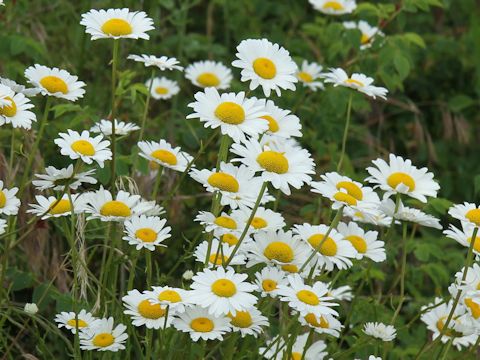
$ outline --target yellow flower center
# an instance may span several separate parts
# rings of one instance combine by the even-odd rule
[[[247,328],[251,326],[253,322],[250,313],[247,311],[237,311],[235,316],[228,314],[228,317],[232,318],[231,319],[231,324],[234,326],[241,328]]]
[[[168,88],[164,87],[160,87],[160,86],[155,88],[155,92],[160,95],[165,95],[169,93],[169,92]]]
[[[329,328],[329,324],[327,320],[322,316],[321,316],[319,320],[318,319],[313,313],[308,313],[304,318],[306,322],[312,326],[317,327],[325,328]]]
[[[444,335],[452,337],[459,337],[463,336],[463,334],[454,330],[455,329],[448,328],[444,333]],[[437,328],[440,332],[443,330],[445,323],[446,320],[448,316],[443,316],[438,320],[436,324]],[[457,321],[455,319],[455,318],[453,320]]]
[[[238,192],[239,188],[239,184],[235,177],[227,173],[220,172],[211,174],[207,181],[212,186],[222,191],[233,192]]]
[[[69,200],[67,199],[61,199],[60,201],[54,200],[50,205],[50,207],[52,207],[49,211],[49,213],[53,215],[62,214],[69,212],[71,212],[71,204]],[[51,206],[55,204],[55,206]]]
[[[313,234],[308,240],[309,243],[323,255],[328,256],[335,256],[337,252],[337,245],[334,240],[330,237],[329,237],[324,240],[325,235],[323,234]],[[320,248],[319,249],[320,242],[321,244]]]
[[[0,208],[3,208],[6,204],[7,201],[5,193],[1,190],[0,191]]]
[[[65,94],[69,93],[68,92],[68,86],[64,80],[56,76],[49,75],[42,78],[40,81],[41,86],[47,90],[48,92],[53,94],[59,92]]]
[[[357,199],[347,193],[339,192],[338,192],[334,194],[333,198],[337,201],[345,203],[349,205],[353,206],[357,205]]]
[[[475,251],[480,252],[480,236],[477,236],[475,239],[475,241],[473,246]],[[467,240],[469,244],[471,243],[472,239],[472,237],[468,237]]]
[[[287,265],[282,265],[281,268],[284,271],[291,273],[298,273],[298,267],[296,265],[292,264],[285,264]]]
[[[177,164],[177,158],[175,154],[167,150],[159,149],[154,151],[151,154],[152,157],[162,162],[173,166]]]
[[[277,282],[273,280],[269,279],[266,279],[262,281],[262,287],[265,292],[270,292],[276,289],[277,287]]]
[[[340,3],[337,1],[328,1],[324,3],[323,8],[326,9],[330,9],[339,11],[344,9],[344,6]]]
[[[291,247],[287,244],[283,242],[278,241],[274,241],[269,244],[264,250],[264,256],[271,260],[275,260],[284,263],[288,263],[292,261],[294,257],[294,253]]]
[[[212,264],[219,265],[221,265],[227,262],[229,258],[227,256],[223,256],[220,254],[215,253],[211,254],[209,258],[209,262]]]
[[[355,184],[355,183],[348,181],[341,181],[336,184],[336,188],[339,190],[344,190],[348,193],[347,194],[351,196],[357,200],[362,200],[363,198],[363,193],[360,187]]]
[[[251,223],[251,227],[252,226],[256,229],[261,229],[267,227],[268,224],[267,221],[262,218],[258,217],[254,217]]]
[[[196,80],[201,86],[206,87],[215,87],[219,85],[220,83],[220,79],[214,73],[206,72],[199,75]]]
[[[275,65],[270,59],[266,58],[257,58],[253,63],[253,68],[255,73],[262,78],[267,79],[273,79],[276,75],[276,67]]]
[[[469,298],[465,298],[465,300],[464,301],[466,306],[471,310],[472,316],[474,319],[478,319],[480,316],[480,305],[476,302],[472,300],[474,299]]]
[[[131,34],[133,30],[131,25],[125,20],[121,19],[111,19],[107,21],[102,25],[101,29],[105,34],[113,36],[123,36]]]
[[[359,253],[366,253],[367,249],[367,245],[365,240],[359,236],[355,235],[349,235],[351,236],[347,236],[346,238],[353,246]]]
[[[363,33],[362,32],[361,40],[361,44],[365,44],[369,43],[370,39],[370,38],[367,34]]]
[[[107,347],[113,344],[115,339],[113,335],[109,333],[100,333],[95,336],[92,341],[92,344],[97,347]]]
[[[468,211],[465,216],[469,221],[477,225],[478,226],[480,226],[480,209],[476,208]]]
[[[388,185],[394,189],[400,184],[403,184],[409,188],[409,191],[413,191],[415,188],[415,182],[413,178],[409,175],[405,173],[401,172],[395,172],[390,175],[387,179],[387,181]]]
[[[11,117],[15,116],[17,112],[17,108],[16,104],[11,97],[5,97],[5,100],[9,100],[10,101],[10,105],[6,105],[0,108],[0,115],[6,116],[7,117]]]
[[[173,290],[163,290],[158,296],[158,300],[163,301],[167,301],[171,303],[177,303],[181,301],[182,301],[182,299],[179,293]]]
[[[139,228],[135,233],[135,237],[143,241],[144,242],[151,243],[157,240],[157,232],[150,228]]]
[[[224,216],[219,216],[221,217],[217,217],[214,221],[215,224],[221,227],[231,229],[236,229],[237,227],[236,221],[231,218]]]
[[[85,140],[77,140],[71,144],[71,149],[77,153],[86,156],[91,156],[95,155],[96,152],[94,147],[93,146],[89,141]]]
[[[219,279],[214,282],[211,287],[212,292],[216,295],[220,297],[231,297],[236,294],[237,291],[236,286],[231,280],[227,279]]]
[[[309,290],[302,290],[298,291],[296,295],[299,300],[309,305],[318,305],[320,301],[319,300],[318,296],[313,292]]]
[[[153,304],[148,300],[146,299],[141,301],[138,305],[137,309],[140,315],[145,318],[150,319],[158,319],[164,316],[166,312],[166,310],[162,308],[160,304]]]
[[[235,235],[231,234],[224,234],[221,239],[222,241],[222,242],[226,243],[230,246],[235,246],[238,242],[239,240]]]
[[[350,85],[354,85],[358,87],[364,87],[365,85],[361,82],[357,80],[349,78],[350,79],[348,79],[344,81],[345,83]]]
[[[272,172],[279,174],[283,174],[288,172],[289,167],[289,163],[287,158],[283,154],[279,152],[268,150],[259,154],[256,160],[259,165],[267,171]]]
[[[120,201],[114,200],[106,202],[102,207],[101,206],[100,213],[101,215],[106,216],[127,217],[131,215],[131,211],[129,207],[124,203]]]
[[[300,352],[292,352],[291,355],[291,359],[289,360],[301,360],[302,358],[302,353]]]
[[[67,325],[71,326],[75,328],[83,328],[88,326],[88,325],[84,320],[80,319],[78,319],[78,321],[74,318],[67,321]]]
[[[298,78],[302,81],[308,83],[312,82],[313,80],[313,78],[311,74],[302,71],[302,72],[297,73]]]
[[[213,321],[208,318],[202,317],[198,317],[200,318],[196,318],[191,321],[190,326],[194,331],[204,333],[212,331],[214,329],[214,325]]]
[[[245,112],[243,107],[233,102],[224,102],[217,106],[214,112],[215,116],[221,121],[228,124],[237,125],[243,123],[245,119]]]
[[[272,133],[278,132],[279,128],[279,126],[276,120],[272,117],[268,115],[264,115],[266,116],[261,116],[261,118],[267,120],[269,125],[269,131],[274,132]]]

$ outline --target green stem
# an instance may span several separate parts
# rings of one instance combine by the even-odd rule
[[[406,262],[407,258],[407,222],[403,222],[402,227],[402,253],[401,273],[400,280],[400,297],[398,306],[391,320],[391,324],[394,324],[396,319],[399,314],[402,307],[404,301],[405,283]]]
[[[157,173],[153,189],[152,194],[152,199],[155,200],[156,200],[157,194],[160,186],[162,174],[163,172],[163,166],[160,166],[157,172]]]
[[[8,179],[10,184],[12,184],[14,179],[13,174],[13,164],[15,149],[15,128],[12,128],[11,131],[11,140],[10,149],[9,170],[9,175]]]
[[[117,74],[118,59],[119,45],[119,40],[115,39],[113,42],[112,70],[111,97],[111,120],[112,124],[111,145],[112,154],[111,169],[111,190],[112,194],[116,193],[115,189],[116,175],[116,136],[115,129],[116,107],[116,96]]]
[[[150,78],[150,82],[148,90],[148,93],[145,102],[145,106],[142,118],[140,133],[139,135],[138,142],[142,141],[145,129],[147,116],[148,116],[149,106],[151,98],[151,93],[153,85],[153,81],[155,73],[155,67],[152,67],[151,75]]]
[[[128,285],[127,289],[128,291],[132,290],[135,277],[136,273],[136,266],[139,256],[139,251],[135,249],[133,255],[132,264],[130,270],[129,278],[128,281]]]
[[[353,92],[350,92],[347,108],[347,115],[346,122],[344,130],[342,142],[342,146],[340,158],[337,167],[337,172],[341,171],[343,161],[345,153],[350,123],[351,117],[351,110],[352,104]]]

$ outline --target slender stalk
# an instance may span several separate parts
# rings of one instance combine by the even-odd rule
[[[148,90],[148,93],[145,102],[145,106],[142,118],[141,127],[139,135],[138,142],[142,141],[145,129],[146,124],[146,120],[148,116],[149,106],[151,98],[151,93],[153,85],[153,81],[155,73],[155,67],[152,67],[151,75],[150,78],[150,82]]]
[[[10,153],[9,165],[8,170],[9,170],[9,174],[8,179],[10,184],[12,184],[14,179],[13,174],[13,165],[15,150],[15,128],[12,128],[11,131]]]
[[[342,166],[345,153],[349,129],[351,117],[351,111],[353,95],[353,92],[350,92],[347,108],[347,113],[346,122],[343,135],[341,153],[339,161],[337,165],[337,172],[341,171]]]
[[[229,257],[225,263],[224,265],[225,269],[230,263],[233,259],[235,255],[242,243],[247,234],[253,220],[255,216],[257,210],[259,206],[264,194],[267,187],[267,182],[264,182],[261,188],[256,201],[249,218],[238,241]]]
[[[132,290],[135,277],[136,273],[136,266],[139,256],[139,251],[135,249],[133,255],[132,263],[129,276],[127,290]]]
[[[398,193],[396,195],[395,207],[391,222],[386,234],[385,235],[385,242],[389,239],[394,227],[395,223],[395,217],[398,211],[401,201],[401,195],[402,194]]]
[[[395,312],[391,320],[391,324],[394,324],[396,319],[399,314],[402,307],[404,301],[405,283],[406,262],[407,258],[407,223],[403,221],[402,228],[402,261],[401,265],[400,288],[400,296],[399,303]]]
[[[160,187],[161,179],[163,172],[163,166],[160,166],[158,170],[153,188],[152,195],[152,199],[155,200],[156,200],[157,194]]]
[[[115,39],[113,42],[112,69],[112,73],[111,94],[111,121],[112,125],[111,144],[112,155],[111,168],[111,190],[114,195],[116,193],[115,189],[116,175],[116,137],[115,129],[116,107],[116,97],[117,75],[118,58],[119,46],[119,40]]]

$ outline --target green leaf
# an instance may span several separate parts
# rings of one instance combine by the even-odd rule
[[[410,32],[408,33],[404,33],[403,36],[406,40],[413,44],[418,46],[422,48],[426,48],[426,45],[422,37],[419,35],[415,33]]]
[[[465,109],[475,104],[476,103],[473,99],[466,95],[460,94],[455,96],[454,96],[448,101],[448,105],[450,109],[454,112],[460,112]]]
[[[397,52],[395,57],[394,58],[394,65],[399,74],[402,79],[406,78],[410,72],[410,63],[408,59],[399,52]]]

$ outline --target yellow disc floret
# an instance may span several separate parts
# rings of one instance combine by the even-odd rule
[[[288,263],[292,261],[294,257],[294,253],[292,249],[289,244],[282,242],[278,241],[274,241],[267,245],[267,246],[264,250],[264,256],[271,260],[275,260],[284,263]]]
[[[51,76],[46,76],[41,79],[40,82],[41,86],[47,90],[48,92],[52,94],[59,93],[67,94],[68,92],[68,86],[64,80],[56,76],[49,75]]]
[[[283,153],[269,150],[267,150],[259,154],[257,158],[257,162],[261,167],[267,171],[276,173],[281,174],[287,173],[289,168],[289,164],[288,160]]]
[[[271,116],[267,115],[263,116],[261,116],[261,118],[267,120],[269,125],[269,131],[272,132],[278,132],[279,128],[278,122]]]
[[[10,105],[6,105],[2,107],[0,107],[0,115],[6,116],[7,117],[11,117],[15,116],[17,112],[17,108],[16,104],[11,97],[5,97],[4,100],[8,100],[10,101]]]
[[[133,30],[131,25],[125,20],[121,19],[115,19],[115,18],[107,21],[102,25],[101,29],[105,34],[118,37],[118,36],[122,36],[129,35],[131,34]]]
[[[214,294],[220,297],[231,297],[236,294],[237,291],[235,283],[228,279],[218,279],[212,284],[211,289]]]
[[[91,156],[95,155],[96,152],[94,147],[89,141],[85,140],[75,140],[71,145],[71,149],[77,153],[86,156]]]
[[[106,202],[100,209],[100,214],[104,216],[124,217],[128,217],[131,215],[131,211],[129,207],[124,203],[120,201],[114,200]]]
[[[144,242],[151,243],[157,240],[157,232],[150,228],[139,228],[135,233],[135,237],[139,239]]]
[[[361,237],[356,235],[349,235],[351,236],[346,236],[346,238],[353,246],[357,251],[358,252],[363,254],[364,253],[367,251],[367,244],[365,240]]]
[[[215,87],[219,85],[220,84],[220,80],[216,74],[210,72],[206,72],[199,75],[196,80],[201,86],[206,87]]]
[[[230,314],[228,315],[231,319],[231,324],[234,326],[241,328],[247,328],[251,326],[253,322],[250,313],[247,311],[236,311],[236,315],[234,316]]]
[[[153,304],[148,300],[146,299],[141,301],[138,305],[137,309],[140,315],[145,318],[150,319],[158,319],[164,316],[166,312],[166,309],[163,309],[160,304]]]
[[[115,339],[113,335],[109,333],[100,333],[95,336],[92,340],[92,344],[97,347],[107,347],[113,344]]]
[[[163,290],[158,296],[158,300],[162,301],[166,301],[172,303],[177,303],[181,301],[182,301],[182,299],[180,295],[177,291],[173,290],[169,290],[167,289],[168,290]]]
[[[221,121],[227,124],[236,125],[243,123],[245,119],[245,112],[243,107],[233,102],[224,102],[217,106],[214,112],[215,116]]]
[[[480,209],[476,208],[468,211],[465,216],[468,220],[478,226],[480,226]]]
[[[210,185],[223,191],[232,192],[238,192],[239,188],[239,184],[237,180],[231,175],[227,173],[220,172],[211,174],[207,181]]]
[[[162,149],[154,150],[151,154],[152,157],[158,160],[163,163],[173,166],[177,164],[177,158],[175,154],[170,151]]]
[[[317,305],[321,302],[320,301],[317,295],[313,292],[305,289],[303,290],[298,291],[296,295],[299,300],[309,305],[313,305],[313,306]]]
[[[63,214],[69,212],[71,212],[71,204],[69,200],[67,199],[61,199],[60,201],[54,200],[50,205],[50,209],[48,212],[53,215]]]
[[[262,78],[267,79],[272,79],[276,76],[276,72],[277,73],[275,64],[269,59],[267,58],[257,58],[253,63],[253,69],[256,74]]]
[[[214,221],[215,224],[221,227],[229,229],[236,229],[237,227],[235,220],[226,216],[219,216],[221,217],[217,217]]]
[[[337,245],[335,241],[330,237],[325,238],[325,234],[313,234],[308,240],[308,241],[312,246],[313,247],[323,255],[328,256],[335,256],[337,252]]]
[[[195,331],[204,333],[212,331],[214,329],[214,325],[213,321],[208,318],[202,317],[201,317],[193,319],[190,323],[190,327]]]
[[[415,182],[413,178],[409,175],[405,173],[401,172],[395,172],[390,175],[387,179],[387,181],[388,185],[394,189],[400,184],[403,184],[409,188],[409,191],[414,191],[415,189]]]

